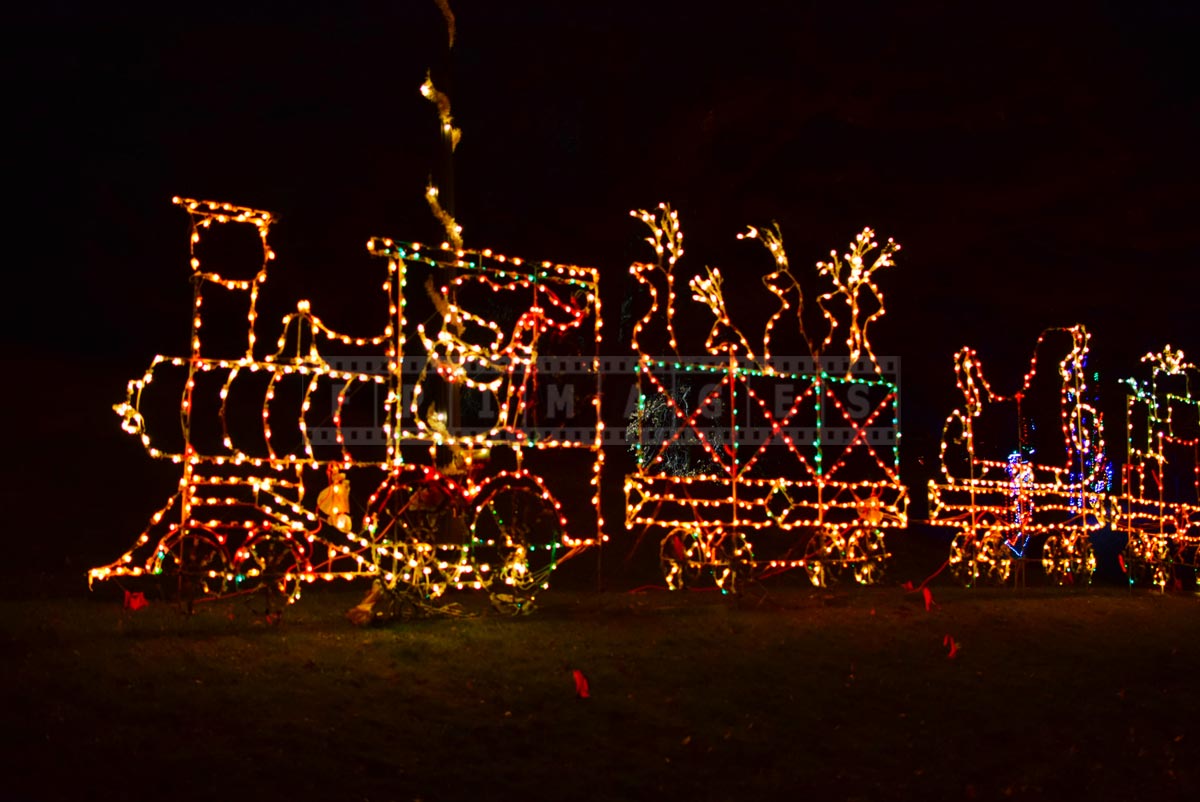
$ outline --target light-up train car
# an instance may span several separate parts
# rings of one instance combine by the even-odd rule
[[[388,264],[379,306],[380,333],[355,338],[328,328],[303,300],[284,319],[275,352],[257,349],[255,326],[268,266],[276,257],[268,242],[271,214],[222,203],[176,199],[190,214],[193,294],[191,353],[186,357],[157,356],[115,410],[152,456],[181,465],[179,488],[124,555],[89,572],[89,580],[162,581],[189,603],[268,588],[291,602],[306,581],[367,576],[378,580],[361,609],[367,615],[430,602],[451,588],[486,588],[498,608],[523,611],[557,565],[600,541],[599,488],[602,459],[597,356],[601,331],[598,277],[595,269],[545,263],[530,265],[505,256],[375,239],[367,247]],[[251,226],[261,246],[261,263],[249,277],[229,278],[200,264],[201,239],[226,225]],[[556,353],[550,371],[572,373],[581,411],[566,424],[546,419],[537,398],[539,369],[548,364],[543,349]],[[209,308],[234,303],[247,324],[235,348],[219,357],[202,347],[222,321]],[[556,497],[550,454],[559,468],[569,465],[591,479],[589,493],[572,492],[573,506]],[[152,440],[147,426],[176,410],[180,431]],[[359,526],[351,485],[374,488]]]
[[[1007,394],[997,393],[985,377],[975,351],[964,347],[954,357],[955,374],[965,403],[947,418],[941,443],[940,480],[929,480],[930,521],[956,528],[949,560],[950,573],[966,585],[1007,581],[1017,560],[1036,553],[1038,546],[1046,574],[1058,583],[1090,581],[1096,563],[1090,534],[1106,524],[1112,470],[1105,457],[1101,418],[1088,396],[1086,369],[1089,335],[1082,326],[1048,329],[1039,338],[1030,367],[1017,391]],[[1059,359],[1049,350],[1061,342],[1067,350]],[[1050,375],[1045,362],[1057,358],[1057,371]]]
[[[637,459],[636,470],[625,477],[626,527],[657,533],[661,566],[669,588],[686,588],[712,578],[723,592],[736,594],[745,581],[797,568],[805,569],[814,584],[823,585],[847,570],[863,584],[879,578],[887,555],[883,532],[906,524],[907,493],[898,476],[898,389],[893,365],[881,366],[869,346],[866,326],[883,314],[882,296],[872,274],[893,264],[894,242],[880,249],[869,229],[862,232],[844,256],[818,265],[818,276],[832,286],[816,299],[829,333],[820,341],[805,331],[801,285],[792,274],[777,231],[750,229],[746,237],[760,240],[774,256],[775,269],[761,279],[778,306],[765,325],[760,348],[731,323],[722,292],[722,274],[713,268],[687,284],[699,309],[712,317],[702,356],[680,355],[674,269],[683,252],[678,215],[663,204],[657,212],[634,212],[650,229],[656,262],[633,264],[630,272],[649,293],[649,307],[631,333],[637,360],[638,399],[626,433]],[[773,356],[771,342],[791,326],[809,352],[805,357]],[[837,358],[824,353],[838,325],[844,327],[849,354]]]
[[[1122,561],[1131,583],[1145,583],[1162,589],[1174,580],[1183,581],[1185,574],[1196,575],[1200,542],[1200,394],[1200,371],[1185,359],[1183,352],[1166,347],[1162,352],[1144,355],[1142,362],[1150,366],[1148,378],[1126,380],[1127,459],[1121,470],[1121,490],[1113,498],[1113,529],[1127,536]]]

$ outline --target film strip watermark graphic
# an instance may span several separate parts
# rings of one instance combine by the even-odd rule
[[[806,356],[772,356],[769,373],[748,360],[737,360],[737,369],[754,374],[751,381],[770,413],[767,419],[736,397],[732,401],[738,407],[731,418],[728,393],[719,391],[732,364],[728,358],[706,354],[674,357],[648,366],[666,389],[692,406],[709,399],[675,440],[681,445],[699,444],[699,438],[750,445],[781,442],[784,434],[796,445],[849,443],[856,439],[878,447],[897,444],[899,410],[888,416],[877,415],[880,399],[900,388],[901,360],[898,356],[876,357],[875,363],[834,356],[816,361]],[[648,367],[634,355],[611,356],[537,357],[537,378],[523,418],[507,430],[496,431],[498,400],[489,392],[462,388],[455,435],[472,436],[490,433],[492,442],[549,440],[588,443],[595,442],[597,425],[592,397],[602,394],[603,446],[626,447],[639,437],[650,443],[664,433],[645,428],[631,434],[627,426],[639,407],[638,374]],[[818,377],[838,377],[833,383],[840,400],[840,414],[829,416],[828,425],[817,425],[819,410],[796,414],[792,408]],[[374,404],[380,411],[379,423],[341,426],[341,435],[349,445],[385,447],[387,440],[381,417],[387,388],[376,384]],[[331,369],[384,376],[390,371],[387,357],[360,356],[326,357]],[[332,445],[338,443],[338,427],[319,424],[308,429],[314,445]],[[426,363],[424,357],[408,356],[398,366],[401,377],[418,375]],[[407,410],[411,402],[412,384],[401,381],[401,407]]]

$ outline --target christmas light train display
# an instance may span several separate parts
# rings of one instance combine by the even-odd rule
[[[370,577],[373,586],[354,616],[361,620],[430,606],[452,588],[484,589],[502,611],[523,612],[559,564],[606,540],[601,504],[605,433],[601,410],[601,303],[596,269],[512,259],[452,242],[431,248],[376,237],[368,251],[386,262],[381,332],[358,338],[332,330],[304,300],[283,317],[275,350],[264,354],[255,334],[272,251],[269,213],[222,203],[176,199],[191,218],[192,330],[189,357],[157,356],[115,410],[152,457],[181,465],[179,486],[125,555],[89,572],[89,581],[159,579],[188,601],[268,591],[292,602],[305,582]],[[899,389],[895,366],[874,354],[868,330],[885,312],[876,274],[892,266],[899,246],[863,229],[846,252],[816,266],[822,289],[808,309],[777,230],[751,228],[739,237],[765,245],[774,263],[762,279],[764,298],[775,298],[760,337],[750,338],[732,322],[717,267],[690,278],[688,313],[710,325],[700,357],[679,350],[680,327],[675,270],[684,248],[678,215],[666,206],[633,213],[649,229],[656,260],[629,268],[649,303],[631,331],[637,398],[625,432],[637,465],[624,479],[626,528],[654,532],[664,580],[676,590],[709,581],[735,595],[746,582],[799,568],[819,587],[846,575],[863,584],[879,580],[888,558],[885,535],[908,526],[908,493],[899,476]],[[1106,453],[1101,415],[1086,382],[1087,332],[1080,326],[1043,333],[1021,387],[1009,396],[992,391],[972,350],[960,349],[953,362],[965,403],[946,420],[939,477],[929,483],[930,522],[955,528],[948,567],[965,584],[1006,581],[1019,559],[1039,555],[1047,575],[1059,582],[1087,582],[1096,564],[1090,537],[1104,527],[1124,534],[1130,573],[1164,588],[1177,565],[1195,567],[1200,536],[1200,426],[1196,368],[1177,351],[1146,356],[1149,378],[1125,382],[1128,452],[1116,478]],[[249,226],[261,245],[262,262],[249,278],[229,278],[200,265],[200,243],[216,226]],[[587,415],[568,431],[539,420],[538,388],[563,370],[585,377]],[[218,302],[243,304],[245,339],[222,357],[201,348],[221,322],[203,314]],[[147,431],[155,390],[179,419],[181,438],[166,447]],[[1057,410],[1051,438],[1031,434],[1047,408],[1031,400],[1047,388]],[[988,417],[1007,406],[1017,429],[986,428]],[[1044,365],[1059,342],[1066,346],[1055,372]],[[350,486],[375,489],[363,504]]]

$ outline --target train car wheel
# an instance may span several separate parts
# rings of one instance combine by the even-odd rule
[[[751,578],[753,566],[753,556],[748,543],[740,532],[725,532],[719,538],[714,551],[713,573],[716,584],[723,594],[737,597],[741,596]]]
[[[847,541],[846,552],[846,560],[852,571],[856,582],[863,585],[875,584],[881,581],[884,573],[887,555],[884,534],[880,529],[869,528],[854,530]]]
[[[1054,584],[1061,585],[1073,580],[1073,574],[1070,567],[1070,562],[1065,543],[1065,536],[1058,533],[1051,533],[1046,539],[1042,546],[1041,561],[1044,573],[1048,580]]]
[[[671,531],[660,543],[660,565],[666,584],[670,590],[679,590],[696,586],[699,581],[705,561],[701,545],[695,533],[681,527]]]
[[[980,579],[989,584],[1001,585],[1008,581],[1011,574],[1013,563],[1013,556],[1006,540],[999,532],[988,533],[980,542],[977,563]]]
[[[1088,532],[1068,532],[1060,533],[1056,532],[1050,534],[1043,545],[1041,561],[1045,574],[1050,581],[1058,585],[1071,584],[1089,585],[1097,563]]]
[[[1076,533],[1070,548],[1073,583],[1077,585],[1090,585],[1096,568],[1097,562],[1090,536],[1087,532]]]
[[[826,587],[836,584],[842,567],[844,542],[837,530],[831,528],[817,531],[805,545],[804,564],[809,579],[815,587]]]
[[[955,536],[951,544],[949,559],[949,569],[952,577],[965,587],[973,587],[979,579],[979,564],[978,560],[979,542],[973,530],[968,529],[961,532]]]
[[[1162,563],[1156,563],[1148,567],[1147,575],[1149,576],[1149,582],[1151,586],[1160,591],[1164,591],[1170,580],[1170,570],[1168,566]]]
[[[1131,585],[1147,585],[1163,591],[1169,582],[1170,574],[1168,563],[1169,557],[1169,547],[1165,538],[1135,532],[1130,534],[1126,545],[1125,556],[1126,569],[1129,573],[1129,581]]]

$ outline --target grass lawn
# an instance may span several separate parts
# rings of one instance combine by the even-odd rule
[[[716,799],[1200,799],[1200,599],[1195,595],[1097,589],[966,590],[935,586],[933,608],[897,587],[815,590],[795,584],[768,585],[736,605],[714,593],[545,593],[535,614],[515,620],[486,613],[480,596],[456,596],[473,615],[356,629],[342,617],[362,590],[314,588],[273,627],[243,601],[204,605],[191,618],[162,603],[130,614],[109,597],[0,601],[0,642],[7,679],[1,687],[7,741],[2,799],[263,800]],[[576,699],[574,669],[587,673],[591,698]],[[952,660],[946,635],[959,645]]]

